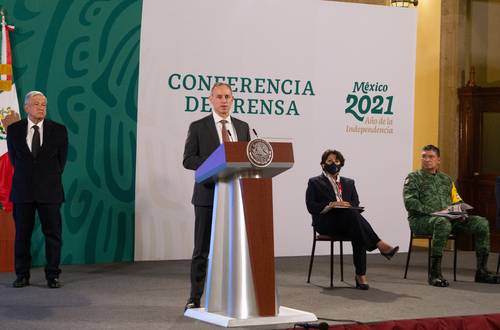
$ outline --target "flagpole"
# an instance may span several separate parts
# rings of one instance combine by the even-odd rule
[[[7,73],[2,68],[1,76],[0,80],[5,81],[9,80],[12,81],[12,62],[10,46],[10,39],[9,32],[13,31],[15,27],[7,24],[5,16],[6,16],[6,11],[4,7],[0,7],[0,14],[2,18],[1,23],[2,26],[1,31],[2,42],[1,49],[1,60],[0,64],[5,64],[10,66]],[[5,86],[1,85],[0,90],[11,90],[10,87],[5,89]]]
[[[12,57],[9,33],[14,30],[14,26],[8,25],[6,21],[6,12],[5,8],[0,6],[1,24],[1,51],[0,72],[1,76],[0,83],[0,201],[1,207],[5,210],[10,211],[12,206],[8,198],[13,169],[7,154],[6,135],[8,125],[20,119],[19,114],[19,106],[12,68]]]
[[[14,246],[15,228],[12,216],[12,205],[9,200],[13,171],[12,165],[9,159],[6,146],[5,135],[7,124],[5,123],[6,117],[18,116],[18,103],[16,89],[12,82],[12,87],[0,92],[0,116],[1,120],[0,141],[0,202],[1,206],[0,217],[0,272],[10,272],[14,271]],[[11,56],[7,41],[9,32],[13,30],[13,27],[9,27],[6,22],[6,11],[4,7],[0,7],[2,44],[1,49],[1,63],[7,66],[12,64],[12,58],[8,59],[7,52]],[[1,77],[3,83],[13,79],[11,66]]]

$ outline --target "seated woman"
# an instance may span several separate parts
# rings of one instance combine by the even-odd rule
[[[306,195],[307,208],[313,219],[313,227],[319,234],[328,235],[342,235],[352,239],[353,257],[356,275],[355,279],[356,288],[368,291],[369,287],[366,276],[366,250],[371,251],[378,249],[383,256],[390,260],[397,252],[399,247],[393,247],[379,238],[368,222],[360,213],[358,196],[354,183],[354,180],[339,176],[340,169],[344,166],[345,160],[342,154],[335,150],[326,150],[322,155],[320,164],[324,173],[320,175],[309,179]]]

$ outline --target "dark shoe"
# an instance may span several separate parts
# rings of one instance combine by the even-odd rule
[[[477,265],[475,277],[475,282],[482,283],[496,284],[500,284],[500,276],[499,276],[488,271],[487,267],[488,259],[489,254],[480,254],[476,253],[477,263]]]
[[[399,246],[397,246],[392,249],[392,250],[387,253],[379,252],[388,260],[390,260],[399,250]]]
[[[429,275],[428,280],[429,285],[431,285],[437,287],[447,287],[449,286],[449,282],[442,276],[441,267],[442,256],[435,256],[431,257],[431,266]]]
[[[52,289],[56,288],[60,288],[61,286],[61,285],[58,278],[52,278],[54,279],[49,279],[47,280],[47,284],[48,288],[52,288]]]
[[[487,271],[481,270],[477,270],[475,276],[475,282],[480,283],[499,284],[500,284],[500,277]]]
[[[200,306],[200,300],[195,298],[189,298],[185,306],[184,311],[186,311],[188,309],[195,308],[199,308]]]
[[[365,283],[359,283],[358,279],[359,278],[355,277],[356,289],[364,290],[368,290],[369,288],[369,284]]]
[[[433,286],[438,287],[447,287],[449,286],[449,282],[444,278],[441,276],[436,277],[430,276],[429,275],[428,283]]]
[[[20,288],[25,287],[30,285],[29,280],[29,278],[25,276],[18,276],[14,282],[13,283],[13,287],[16,288]]]

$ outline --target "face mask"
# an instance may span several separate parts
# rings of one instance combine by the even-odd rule
[[[338,173],[340,171],[341,167],[340,165],[336,165],[335,163],[330,164],[326,164],[325,162],[323,169],[328,173],[334,175]]]

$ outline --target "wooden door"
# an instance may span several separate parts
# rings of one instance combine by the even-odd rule
[[[495,187],[496,177],[500,175],[500,88],[465,87],[458,90],[459,100],[459,174],[458,183],[460,194],[465,201],[475,207],[472,213],[487,217],[490,223],[491,243],[492,251],[500,251],[500,231],[496,225],[496,210]],[[468,238],[457,242],[459,249],[473,250],[472,238]]]
[[[15,229],[15,225],[12,216],[11,212],[8,213],[0,209],[0,272],[14,272],[14,251]]]

